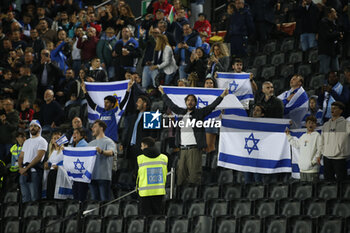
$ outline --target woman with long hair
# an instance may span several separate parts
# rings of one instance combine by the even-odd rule
[[[150,68],[151,71],[153,71],[152,76],[154,86],[156,86],[155,83],[155,79],[159,72],[161,72],[165,73],[165,83],[163,84],[167,85],[170,84],[178,68],[176,64],[176,63],[172,49],[170,45],[166,36],[162,34],[161,34],[156,37],[156,43],[154,51],[154,55],[153,64]]]
[[[118,32],[121,32],[122,28],[126,27],[127,26],[132,26],[135,30],[135,17],[129,5],[125,4],[120,7],[120,13],[119,17],[116,21],[116,28]],[[132,31],[134,31],[133,29]]]
[[[210,73],[213,78],[216,72],[225,72],[228,70],[230,63],[230,55],[227,47],[224,43],[220,42],[221,43],[215,43],[212,47],[210,51],[210,57],[208,61],[208,68],[207,73]]]
[[[203,86],[204,84],[205,77],[207,66],[208,60],[207,62],[207,57],[202,47],[201,47],[196,48],[192,53],[190,58],[190,62],[185,68],[185,72],[189,74],[193,73],[194,71],[197,75],[198,79],[197,86]]]

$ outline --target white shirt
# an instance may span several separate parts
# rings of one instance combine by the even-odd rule
[[[72,59],[75,60],[80,60],[81,58],[81,50],[77,48],[77,44],[78,40],[77,38],[72,47],[72,53],[71,51],[72,55]]]
[[[39,136],[37,137],[28,139],[24,142],[23,146],[22,151],[24,154],[23,160],[23,164],[32,162],[33,159],[38,155],[38,151],[41,150],[42,150],[46,151],[47,149],[48,144],[46,140],[43,137]],[[31,171],[35,171],[34,167],[33,169],[32,167]],[[41,160],[41,162],[43,161],[44,157],[44,155]]]
[[[197,143],[195,138],[193,129],[190,127],[186,127],[187,123],[188,122],[191,120],[190,117],[190,112],[187,112],[184,116],[182,120],[184,123],[184,125],[185,127],[181,128],[181,145],[185,146],[188,145],[196,145]]]

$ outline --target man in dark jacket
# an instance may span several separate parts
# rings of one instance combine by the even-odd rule
[[[265,111],[265,115],[263,116],[270,118],[283,118],[284,114],[284,106],[282,101],[275,96],[274,95],[274,90],[273,85],[271,82],[267,81],[262,84],[262,91],[264,95],[259,99],[256,102],[264,107]]]
[[[320,18],[320,13],[318,8],[317,5],[312,2],[312,0],[303,0],[301,5],[297,8],[297,18],[296,16],[297,22],[297,27],[298,31],[300,34],[300,41],[303,52],[304,51],[317,46],[316,33],[317,35],[318,30],[318,26]]]
[[[248,8],[244,8],[244,0],[236,0],[235,5],[236,8],[234,12],[227,21],[228,23],[227,28],[227,32],[225,38],[225,42],[230,43],[231,47],[231,56],[242,57],[247,55],[246,49],[248,41],[248,36],[254,33],[254,29],[253,18]]]
[[[190,60],[191,54],[194,50],[202,45],[202,42],[198,32],[192,30],[192,29],[189,23],[187,23],[183,25],[183,37],[182,42],[178,43],[174,51],[176,56],[177,56],[179,63],[179,77],[180,79],[187,78],[187,74],[188,75],[185,71],[186,66],[190,63]]]
[[[77,44],[77,48],[81,49],[81,57],[82,61],[86,68],[89,66],[89,62],[92,58],[96,57],[96,50],[99,39],[96,35],[96,30],[94,27],[90,27],[87,31],[87,36],[82,34],[84,33],[82,32],[80,33],[79,38]]]
[[[334,8],[325,7],[325,11],[326,17],[322,19],[319,26],[318,43],[318,49],[320,64],[319,72],[325,74],[329,72],[330,70],[335,71],[339,71],[339,65],[338,56],[340,52],[339,49],[339,40],[343,39],[343,34],[338,29],[336,22],[337,17],[337,13]]]
[[[204,122],[205,117],[213,111],[217,105],[219,105],[223,99],[228,93],[228,88],[211,104],[201,109],[196,109],[197,101],[196,97],[192,94],[187,95],[185,99],[186,109],[180,107],[173,103],[169,97],[164,92],[163,88],[160,85],[159,90],[162,94],[163,101],[175,114],[184,116],[178,120],[184,122],[185,128],[176,127],[175,145],[181,148],[180,157],[178,162],[177,175],[177,185],[182,185],[187,183],[194,184],[200,184],[201,180],[202,166],[202,150],[207,147],[206,141],[205,128],[196,126],[200,125],[196,122],[195,127],[191,128],[188,124],[189,121],[195,120]]]

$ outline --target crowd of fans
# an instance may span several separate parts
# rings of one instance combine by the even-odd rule
[[[0,30],[1,73],[0,88],[0,160],[5,161],[15,173],[23,166],[11,162],[10,154],[18,156],[28,132],[37,134],[35,127],[39,127],[43,136],[50,141],[51,149],[46,149],[44,141],[40,141],[40,151],[47,151],[45,161],[51,158],[53,151],[60,151],[53,140],[65,133],[71,146],[97,145],[105,156],[111,156],[117,152],[129,160],[128,169],[134,174],[136,167],[136,158],[140,153],[141,139],[148,136],[167,142],[174,137],[173,129],[163,133],[152,130],[143,130],[141,122],[142,113],[156,107],[163,101],[157,86],[164,85],[216,88],[216,72],[241,72],[251,65],[254,57],[268,41],[287,36],[276,29],[276,25],[296,18],[296,28],[293,35],[303,52],[318,48],[319,62],[312,72],[326,74],[325,86],[315,92],[316,96],[309,96],[309,115],[316,116],[318,126],[332,118],[331,104],[337,101],[345,118],[350,115],[350,67],[339,66],[350,57],[349,35],[350,31],[348,1],[326,0],[316,4],[309,0],[298,2],[263,0],[228,0],[226,6],[227,12],[210,22],[203,12],[204,1],[153,0],[147,9],[147,13],[137,20],[126,0],[119,0],[116,4],[112,1],[96,9],[85,1],[64,0],[36,2],[20,1],[21,5],[3,3]],[[275,96],[273,83],[251,74],[250,79],[256,102],[244,106],[249,116],[260,117],[283,118],[285,104]],[[117,128],[116,121],[109,119],[115,112],[116,99],[106,97],[104,106],[97,106],[86,92],[85,82],[108,82],[130,80],[127,92],[128,103],[120,102],[120,108],[126,104],[122,123]],[[218,132],[207,130],[206,135],[206,147],[201,148],[210,156],[215,156]],[[101,113],[101,122],[94,124],[91,132],[87,117],[87,105]],[[290,88],[294,90],[304,85],[305,78],[296,73],[290,76]],[[226,31],[217,43],[211,39],[218,29]],[[109,142],[95,142],[104,139],[104,133],[118,145],[114,150]],[[85,193],[88,187],[77,183],[77,193]],[[109,195],[99,197],[94,190],[91,197],[101,200],[111,199]],[[100,173],[101,179],[111,181],[113,175]],[[109,187],[111,183],[102,183],[95,186]],[[40,122],[28,125],[34,118]],[[76,194],[78,200],[86,199]],[[40,197],[31,197],[34,201]],[[114,161],[109,157],[109,164]],[[98,169],[105,169],[102,164]],[[163,108],[164,113],[170,109]],[[92,136],[99,139],[92,140]]]

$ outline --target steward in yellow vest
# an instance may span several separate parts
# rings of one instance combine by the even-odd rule
[[[138,169],[138,175],[136,185],[138,189],[138,193],[140,197],[140,215],[159,215],[163,213],[164,199],[166,192],[165,187],[167,175],[167,167],[168,159],[166,155],[159,153],[155,147],[154,148],[155,143],[154,139],[150,137],[142,138],[141,144],[141,148],[144,153],[137,157]]]

